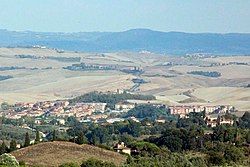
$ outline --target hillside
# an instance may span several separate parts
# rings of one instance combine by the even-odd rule
[[[56,141],[58,142],[50,142],[42,143],[25,148],[16,151],[12,153],[17,159],[19,161],[24,161],[27,163],[25,164],[40,166],[57,166],[64,163],[71,162],[76,162],[80,163],[84,160],[86,160],[90,158],[94,158],[105,161],[112,162],[113,162],[118,165],[126,161],[126,157],[118,153],[106,150],[96,147],[89,145],[78,145],[73,143],[67,142],[60,142]]]
[[[178,55],[190,53],[195,53],[199,52],[225,55],[236,54],[249,54],[250,50],[249,46],[250,42],[250,34],[231,33],[229,34],[201,33],[166,32],[154,31],[147,29],[133,29],[128,31],[118,32],[90,32],[68,33],[60,33],[30,32],[32,31],[19,32],[3,30],[0,30],[0,47],[15,47],[20,46],[24,47],[36,45],[43,45],[52,48],[57,48],[67,50],[91,52],[105,52],[128,51],[139,51],[146,50],[151,52]]]

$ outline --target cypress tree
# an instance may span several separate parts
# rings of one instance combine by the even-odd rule
[[[25,135],[25,140],[24,147],[26,147],[30,145],[30,140],[29,133],[27,131]]]
[[[17,144],[15,140],[13,138],[10,143],[10,152],[11,152],[17,149]]]
[[[52,141],[55,141],[56,139],[56,131],[54,130],[52,136],[53,134],[52,138]]]
[[[39,143],[40,141],[40,135],[38,130],[36,130],[36,134],[35,143]]]

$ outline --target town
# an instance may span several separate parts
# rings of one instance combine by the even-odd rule
[[[0,113],[0,117],[4,117],[8,119],[12,119],[14,120],[21,119],[24,117],[32,117],[37,125],[44,124],[56,120],[58,125],[65,125],[65,120],[69,117],[75,117],[79,122],[86,123],[112,123],[122,121],[129,119],[138,122],[144,118],[138,118],[134,116],[126,117],[125,119],[124,115],[129,111],[135,108],[136,106],[145,105],[145,104],[150,105],[157,107],[163,107],[167,114],[177,117],[182,118],[188,118],[189,113],[193,112],[197,113],[204,112],[206,117],[205,118],[207,125],[211,127],[218,125],[224,124],[233,125],[234,121],[230,118],[231,119],[227,119],[223,116],[228,113],[232,113],[236,112],[235,106],[227,105],[179,105],[167,106],[167,105],[144,100],[133,102],[135,101],[128,99],[116,102],[111,108],[107,103],[101,102],[83,102],[71,103],[70,100],[65,100],[47,101],[32,103],[17,103],[11,106],[6,106],[8,105],[2,102],[2,109],[3,109]],[[163,122],[168,121],[167,118],[160,116],[154,119],[155,122]],[[117,92],[111,93],[107,93],[110,94],[116,95],[118,94],[130,94],[118,89]]]

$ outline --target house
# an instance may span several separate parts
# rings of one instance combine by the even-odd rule
[[[125,91],[121,89],[117,89],[116,94],[123,94],[124,92]]]
[[[190,106],[169,106],[170,114],[177,115],[186,115],[190,113],[190,112],[194,112],[194,108],[193,108]]]
[[[123,153],[127,153],[125,154],[131,155],[131,148],[126,147],[124,143],[125,142],[120,142],[122,143],[118,143],[114,146],[114,150],[120,153],[122,152]]]
[[[126,110],[127,111],[134,108],[136,106],[134,105],[136,104],[132,103],[126,101],[124,102],[120,102],[116,104],[115,105],[115,110]]]
[[[207,114],[212,113],[219,108],[216,106],[205,106],[205,113]]]
[[[77,108],[88,109],[93,109],[93,112],[100,112],[104,113],[105,109],[106,109],[107,103],[77,103],[76,106]]]
[[[167,121],[163,118],[159,118],[155,120],[157,123],[165,123]]]
[[[218,117],[216,116],[212,116],[210,115],[206,117],[205,120],[208,127],[216,127],[217,125],[217,121]]]
[[[212,116],[214,115],[208,115],[205,119],[207,126],[212,127],[216,127],[218,125],[233,125],[234,121],[233,119],[228,117],[225,115],[218,115]]]
[[[35,124],[40,125],[42,124],[42,122],[41,118],[36,118],[34,122]]]
[[[65,120],[63,119],[57,119],[58,123],[58,124],[63,125],[65,125]]]
[[[215,112],[218,113],[226,113],[230,111],[233,107],[228,105],[212,106],[193,105],[181,105],[177,106],[169,106],[170,114],[179,115],[182,117],[185,115],[187,115],[191,112],[201,112],[205,111],[206,114],[210,114]]]
[[[59,127],[57,130],[60,132],[68,132],[66,131],[70,128],[68,127]]]
[[[218,121],[218,125],[233,125],[234,121],[232,118],[229,118],[224,115],[222,116],[218,116],[218,120],[216,121]]]
[[[117,122],[121,122],[125,120],[122,118],[112,118],[110,119],[105,120],[108,121],[106,122],[113,124],[111,123]]]
[[[140,120],[133,116],[131,117],[128,118],[128,119],[133,121],[136,122],[140,122]]]

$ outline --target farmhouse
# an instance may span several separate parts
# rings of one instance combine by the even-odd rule
[[[131,149],[125,146],[124,142],[120,142],[122,143],[118,143],[114,146],[114,150],[117,150],[115,151],[120,152],[125,153],[131,155]]]

